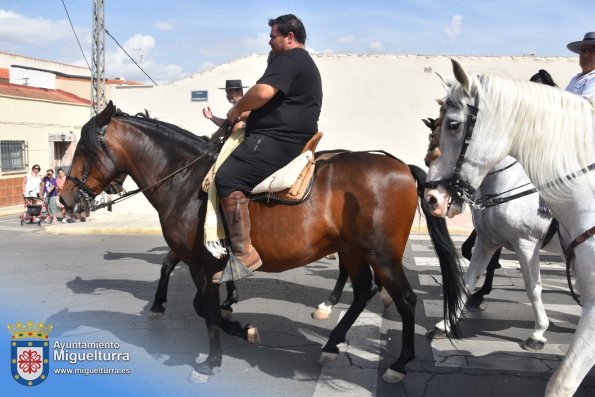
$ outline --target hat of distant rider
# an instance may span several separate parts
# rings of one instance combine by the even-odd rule
[[[233,89],[240,89],[247,88],[247,86],[242,86],[242,82],[241,79],[236,79],[232,80],[226,80],[226,86],[223,88],[219,88],[228,90]]]
[[[589,32],[584,35],[584,37],[582,41],[578,41],[572,42],[567,45],[567,48],[571,51],[575,53],[579,53],[580,55],[580,50],[581,46],[586,45],[591,45],[595,46],[595,32]]]

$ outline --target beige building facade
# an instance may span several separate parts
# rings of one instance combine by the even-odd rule
[[[86,68],[0,52],[0,208],[23,204],[22,183],[24,176],[34,164],[39,164],[43,173],[47,169],[69,168],[80,133],[81,128],[91,117],[90,99],[91,90],[89,72]],[[112,85],[126,83],[121,80],[108,80],[106,92],[108,96]]]

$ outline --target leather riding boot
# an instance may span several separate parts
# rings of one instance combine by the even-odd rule
[[[250,232],[251,227],[248,204],[250,200],[241,192],[237,191],[232,193],[227,197],[220,200],[224,217],[226,221],[231,248],[234,257],[241,267],[245,267],[251,271],[255,270],[261,266],[262,262],[258,253],[251,243]],[[220,283],[230,281],[227,278],[234,280],[244,277],[251,274],[243,269],[237,271],[230,269],[233,276],[229,277],[224,276],[229,269],[225,268],[223,277],[217,273],[213,276],[213,282]],[[233,265],[233,260],[230,256],[230,260],[226,267]]]

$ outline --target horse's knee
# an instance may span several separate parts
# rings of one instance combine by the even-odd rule
[[[402,310],[406,312],[410,312],[414,313],[417,302],[417,298],[416,294],[412,291],[408,291],[399,299],[395,300],[395,304],[396,304],[400,314]]]

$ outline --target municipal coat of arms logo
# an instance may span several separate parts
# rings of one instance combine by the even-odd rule
[[[12,334],[11,347],[11,371],[14,380],[23,385],[28,386],[36,386],[45,380],[49,373],[49,334],[53,328],[52,324],[47,325],[42,322],[36,324],[28,320],[25,324],[18,322],[14,325],[8,324],[8,330]]]

